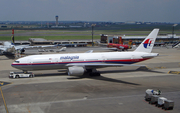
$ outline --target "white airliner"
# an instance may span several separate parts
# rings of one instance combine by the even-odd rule
[[[1,53],[5,54],[14,55],[16,51],[18,51],[19,50],[21,54],[25,52],[25,49],[32,48],[43,48],[50,47],[54,47],[57,45],[50,45],[40,46],[36,46],[22,45],[15,45],[12,41],[11,43],[7,41],[3,42],[3,44],[4,45],[0,46],[0,50],[3,51]]]
[[[132,52],[104,52],[94,53],[90,52],[86,53],[82,53],[62,54],[56,54],[36,55],[28,56],[21,58],[18,59],[10,65],[13,67],[22,70],[24,72],[36,70],[40,70],[61,69],[67,69],[68,73],[68,75],[76,76],[80,76],[84,74],[86,72],[90,73],[90,75],[100,75],[96,70],[96,68],[123,66],[138,66],[136,65],[131,65],[134,63],[140,62],[158,56],[158,53],[151,53],[153,47],[158,33],[160,29],[154,29],[146,38],[137,48],[137,49]]]

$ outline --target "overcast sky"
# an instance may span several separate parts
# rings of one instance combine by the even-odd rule
[[[58,15],[59,17],[59,21],[101,21],[122,22],[133,21],[156,22],[180,22],[180,0],[0,0],[0,21],[55,21],[55,16]]]

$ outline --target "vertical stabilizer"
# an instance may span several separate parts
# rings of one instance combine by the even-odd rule
[[[14,45],[14,35],[12,35],[11,40],[11,44]]]
[[[12,29],[12,35],[11,40],[11,44],[14,45],[14,29]]]
[[[159,31],[159,29],[154,29],[145,39],[137,48],[134,52],[146,52],[151,53],[153,47]]]

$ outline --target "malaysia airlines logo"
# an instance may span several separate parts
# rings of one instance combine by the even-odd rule
[[[62,60],[68,60],[79,59],[79,56],[75,55],[77,56],[63,56],[59,58]]]
[[[150,48],[153,43],[153,40],[152,39],[149,39],[145,40],[144,44],[143,42],[144,48],[148,48],[146,49]]]

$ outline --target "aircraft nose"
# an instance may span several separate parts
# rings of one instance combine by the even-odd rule
[[[14,67],[14,63],[12,63],[11,66]]]
[[[10,65],[15,68],[17,67],[16,64],[18,64],[14,62]]]

